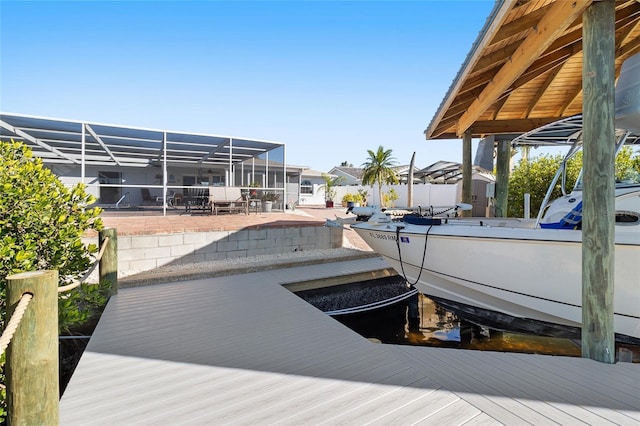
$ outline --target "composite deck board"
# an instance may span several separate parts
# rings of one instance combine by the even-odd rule
[[[638,418],[640,403],[640,382],[636,388],[635,394],[629,394],[625,384],[625,392],[617,391],[617,374],[608,374],[618,368],[640,378],[640,370],[638,364],[619,363],[615,365],[602,364],[588,359],[493,352],[446,350],[455,352],[450,356],[428,358],[426,348],[402,346],[397,348],[412,357],[414,367],[422,363],[425,371],[451,371],[455,367],[457,374],[444,373],[436,378],[445,389],[484,396],[480,399],[473,396],[464,398],[482,408],[485,412],[508,424],[518,420],[500,417],[506,414],[503,410],[507,408],[516,416],[523,416],[528,422],[535,418],[539,422],[553,422],[563,424],[640,424]],[[584,378],[589,374],[594,378],[585,382],[575,377]],[[581,365],[584,370],[580,373],[574,370],[576,365]],[[572,375],[565,370],[566,365],[572,365]],[[469,380],[461,380],[466,374]]]
[[[246,274],[123,289],[110,300],[60,403],[61,425],[174,424],[298,425],[303,424],[455,424],[478,425],[512,424],[607,424],[640,424],[640,383],[634,379],[640,372],[636,364],[607,366],[584,359],[375,344],[353,332],[285,289],[280,284],[369,271],[387,267],[378,257],[360,260],[294,267]],[[609,396],[598,397],[598,386]]]
[[[564,380],[557,370],[542,369],[538,366],[528,366],[523,369],[522,357],[513,357],[507,356],[497,357],[490,353],[485,354],[491,358],[489,364],[494,365],[511,366],[512,370],[518,372],[517,380],[525,380],[532,386],[538,386],[538,395],[541,390],[550,404],[567,413],[588,423],[615,424],[623,424],[630,420],[626,418],[631,413],[625,413],[625,409],[634,409],[634,404],[638,404],[638,395],[633,395],[633,390],[628,384],[624,384],[619,374],[609,374],[607,378],[600,381],[596,386],[587,386],[583,383],[576,385],[575,380]],[[555,359],[556,364],[564,366],[561,370],[566,371],[568,366],[577,365],[587,360],[582,360],[577,363],[570,358]],[[602,403],[605,399],[608,406],[619,407],[617,411],[599,408],[592,409]],[[580,377],[592,370],[584,368],[580,371],[573,369],[573,375]],[[545,377],[555,375],[554,386],[550,388]],[[581,399],[580,403],[553,402],[559,400],[575,402],[576,396]],[[620,364],[620,368],[614,368],[608,369],[611,373],[615,370],[621,371],[626,367]],[[548,360],[541,365],[550,366]],[[607,371],[606,365],[604,369],[599,368],[598,371]],[[637,385],[635,392],[640,391]],[[591,373],[593,377],[598,373]],[[635,371],[636,377],[639,372]],[[620,387],[624,388],[622,393]]]
[[[464,399],[501,422],[510,425],[539,424],[546,422],[547,418],[511,397],[495,396],[494,390],[485,386],[481,380],[476,377],[476,373],[480,366],[472,371],[467,370],[464,364],[457,362],[455,349],[444,349],[441,353],[425,350],[430,348],[397,346],[397,350],[404,354],[410,355],[407,361],[415,367],[419,366],[423,367],[423,371],[428,371],[438,383],[446,389],[454,391]]]
[[[476,376],[487,388],[491,388],[492,392],[507,394],[545,417],[552,418],[563,424],[578,423],[580,419],[587,420],[590,413],[585,410],[578,410],[577,416],[567,413],[560,408],[553,405],[553,401],[561,398],[558,387],[548,388],[548,384],[526,370],[520,368],[508,369],[504,363],[485,352],[475,353],[466,351],[458,355],[457,360],[465,363],[468,368],[476,372]],[[607,422],[601,418],[592,418],[591,420],[597,422]],[[526,386],[521,385],[526,382]]]

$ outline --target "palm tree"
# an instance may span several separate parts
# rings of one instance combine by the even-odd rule
[[[365,185],[373,185],[377,183],[379,191],[381,205],[383,201],[382,188],[382,184],[389,184],[398,183],[399,180],[395,172],[392,168],[396,163],[395,158],[392,157],[392,149],[386,150],[382,146],[379,146],[376,153],[371,150],[367,150],[369,157],[367,161],[362,164],[363,168],[362,183]]]

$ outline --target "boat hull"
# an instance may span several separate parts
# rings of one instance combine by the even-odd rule
[[[542,321],[574,327],[581,327],[582,317],[582,248],[580,231],[553,230],[459,225],[423,226],[400,223],[374,224],[365,222],[351,226],[372,248],[385,258],[394,269],[424,294],[521,318]],[[617,234],[615,258],[614,321],[615,333],[640,340],[640,249],[637,232]]]

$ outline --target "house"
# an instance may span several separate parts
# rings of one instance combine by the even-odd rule
[[[339,184],[340,186],[359,185],[362,183],[362,176],[364,172],[364,168],[350,167],[346,167],[338,166],[340,167],[335,167],[330,170],[329,174],[342,177],[342,179]],[[399,178],[401,183],[406,183],[408,178],[409,170],[409,165],[391,167]],[[414,166],[414,173],[418,171],[420,168]],[[414,177],[414,182],[420,181]]]
[[[331,169],[328,174],[341,178],[339,185],[359,185],[362,183],[362,179],[363,169],[355,167],[347,167],[339,166]]]
[[[0,141],[13,140],[23,142],[67,185],[82,183],[87,184],[87,192],[96,197],[99,206],[107,208],[141,205],[149,199],[164,199],[164,194],[173,193],[176,204],[187,197],[191,186],[227,186],[247,188],[253,184],[284,195],[286,182],[299,175],[299,171],[287,169],[284,143],[246,138],[134,127],[0,112]]]
[[[297,205],[323,205],[325,202],[325,181],[323,177],[326,174],[322,172],[308,168],[307,168],[301,172],[297,201]],[[288,192],[292,193],[293,188]]]

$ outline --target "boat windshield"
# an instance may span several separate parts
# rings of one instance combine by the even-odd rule
[[[622,168],[617,165],[616,166],[615,174],[616,178],[615,183],[616,188],[620,188],[636,186],[640,185],[640,167],[636,162],[636,164]],[[582,172],[576,182],[574,188],[576,190],[582,190],[583,184],[583,177]]]

